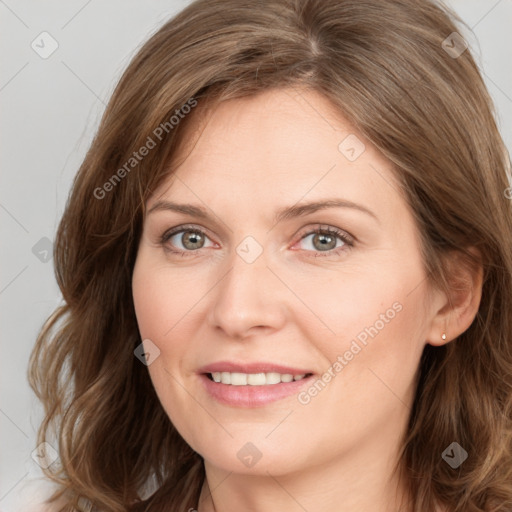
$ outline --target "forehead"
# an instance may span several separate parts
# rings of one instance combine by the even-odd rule
[[[371,143],[363,138],[343,117],[329,100],[316,91],[286,88],[269,90],[254,96],[228,100],[196,111],[182,133],[183,141],[170,164],[176,163],[169,178],[154,194],[159,197],[172,197],[190,201],[204,200],[210,208],[215,202],[262,204],[279,203],[287,204],[299,202],[303,198],[309,201],[340,195],[348,200],[374,203],[378,198],[389,205],[393,203],[392,196],[400,192],[389,163]]]
[[[325,96],[315,91],[286,88],[268,90],[253,96],[233,99],[214,104],[210,102],[205,107],[196,109],[192,114],[191,122],[187,124],[182,140],[189,152],[193,147],[193,158],[207,156],[229,157],[235,149],[239,156],[243,155],[256,160],[270,156],[276,163],[282,159],[288,165],[295,160],[298,164],[302,159],[303,153],[315,148],[323,152],[330,151],[336,154],[338,150],[336,141],[340,134],[355,132]],[[310,155],[313,158],[318,157],[318,151]],[[305,141],[308,147],[304,148]]]

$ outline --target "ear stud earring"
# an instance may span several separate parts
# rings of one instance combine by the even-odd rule
[[[443,340],[446,340],[446,335],[444,332],[441,337]]]

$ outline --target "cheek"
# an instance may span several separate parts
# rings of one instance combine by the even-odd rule
[[[132,283],[133,299],[139,330],[142,340],[150,340],[160,351],[153,363],[148,365],[148,371],[159,400],[177,429],[186,434],[189,428],[187,415],[183,413],[187,408],[190,398],[179,383],[183,379],[182,367],[189,356],[190,346],[186,341],[191,339],[192,333],[184,333],[183,329],[192,313],[191,308],[198,298],[194,299],[199,291],[179,275],[179,271],[170,272],[169,268],[151,262],[150,258],[144,258],[144,252],[138,258],[133,272]]]
[[[355,304],[350,311],[358,321],[350,321],[350,314],[344,315],[347,323],[346,335],[339,336],[336,348],[329,349],[329,357],[333,370],[337,375],[333,389],[333,401],[345,406],[347,400],[351,401],[351,407],[365,409],[383,417],[391,411],[400,412],[404,404],[411,404],[416,375],[424,345],[422,327],[423,314],[422,301],[419,295],[408,295],[395,288],[395,292],[380,294],[385,298],[381,301],[370,300],[364,303],[365,311],[358,314]]]
[[[178,269],[173,269],[166,265],[156,265],[141,258],[136,261],[132,281],[133,298],[139,329],[142,337],[162,342],[171,337],[172,333],[189,314],[193,312],[194,306],[207,291],[205,286],[201,287],[202,280]]]
[[[424,345],[426,318],[424,297],[426,292],[424,286],[416,286],[422,279],[421,266],[416,265],[406,268],[383,262],[373,271],[348,273],[337,279],[325,280],[319,285],[306,280],[294,289],[304,297],[315,318],[308,312],[312,320],[308,321],[307,336],[317,347],[322,354],[325,368],[340,376],[332,388],[358,389],[370,402],[388,392],[386,385],[400,394],[405,394],[414,378]]]
[[[338,335],[325,340],[317,335],[317,344],[326,360],[324,372],[299,398],[300,423],[314,430],[323,429],[325,433],[323,444],[323,451],[335,450],[343,446],[346,439],[356,440],[376,432],[389,422],[397,422],[408,413],[408,407],[412,405],[415,378],[423,346],[417,325],[418,298],[395,289],[380,289],[380,300],[374,297],[375,293],[369,296],[367,301],[356,303],[344,300],[337,313],[338,323],[333,322],[336,315],[332,313],[332,321]],[[283,432],[279,442],[286,443],[288,433]]]
[[[364,341],[366,329],[377,323],[377,328],[380,332],[395,320],[404,294],[396,278],[390,279],[362,270],[354,270],[349,273],[345,268],[343,273],[327,275],[318,273],[318,278],[313,278],[309,275],[302,278],[290,274],[288,282],[293,282],[293,291],[306,307],[306,309],[298,302],[296,308],[296,321],[301,324],[308,318],[309,335],[318,340],[325,339],[326,347],[333,347],[341,342],[341,346],[347,341],[359,336]]]

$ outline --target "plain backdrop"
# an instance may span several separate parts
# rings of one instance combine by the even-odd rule
[[[190,2],[186,0],[102,0],[15,0],[0,0],[1,30],[1,59],[0,86],[2,158],[2,182],[0,190],[0,218],[2,233],[0,300],[2,347],[0,378],[0,421],[1,443],[0,474],[0,512],[16,512],[30,509],[29,504],[40,501],[49,488],[40,479],[42,472],[31,456],[35,447],[35,433],[43,412],[28,385],[26,375],[29,355],[41,325],[60,302],[60,294],[53,274],[52,244],[71,184],[99,123],[100,117],[118,79],[139,46],[166,20]],[[476,58],[497,108],[499,125],[510,152],[512,145],[512,0],[451,0],[450,4],[471,28],[470,32],[461,30]]]

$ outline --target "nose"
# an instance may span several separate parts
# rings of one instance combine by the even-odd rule
[[[287,304],[290,293],[272,270],[267,266],[268,262],[266,250],[254,261],[249,263],[234,250],[230,258],[228,271],[212,291],[210,311],[208,317],[210,325],[215,329],[223,331],[227,338],[240,340],[253,335],[267,335],[282,328],[286,320]]]

